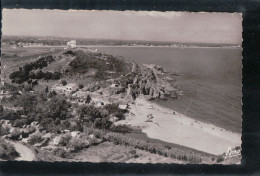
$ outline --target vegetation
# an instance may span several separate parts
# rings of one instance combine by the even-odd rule
[[[157,154],[167,157],[170,157],[178,160],[187,161],[191,163],[201,163],[202,159],[202,155],[200,154],[198,154],[190,150],[189,152],[187,151],[177,149],[173,148],[170,149],[166,147],[159,143],[152,143],[147,141],[134,139],[127,136],[123,135],[119,133],[114,133],[110,132],[106,134],[106,139],[111,142],[112,142],[117,145],[120,145],[131,146],[137,149],[145,150],[146,151]]]
[[[0,159],[7,160],[13,160],[20,155],[19,154],[15,149],[14,146],[0,138]]]
[[[74,53],[76,53],[76,58],[71,61],[69,65],[69,71],[68,69],[69,74],[84,74],[90,71],[91,70],[96,70],[95,74],[93,77],[98,80],[105,80],[111,77],[115,78],[123,74],[123,75],[127,73],[128,69],[127,64],[121,59],[116,58],[110,55],[103,55],[100,53],[84,53],[80,51]],[[108,72],[112,73],[114,74],[108,74]],[[104,57],[102,60],[101,56]]]
[[[61,138],[59,142],[59,145],[63,146],[67,146],[72,138],[73,137],[69,134],[64,134]]]
[[[61,95],[46,88],[42,91],[36,91],[34,87],[39,79],[51,80],[57,80],[64,76],[70,76],[75,75],[79,77],[94,70],[94,80],[104,80],[112,78],[120,78],[116,80],[120,87],[126,88],[132,83],[132,93],[134,97],[139,92],[147,92],[144,87],[140,86],[143,82],[139,80],[140,84],[133,84],[135,77],[142,76],[138,71],[135,73],[129,73],[129,65],[122,60],[109,55],[103,55],[100,53],[85,53],[78,51],[69,50],[64,53],[66,55],[72,55],[76,57],[69,63],[66,74],[69,75],[63,75],[59,72],[44,72],[40,69],[49,66],[47,65],[55,61],[54,57],[43,57],[32,63],[27,64],[10,74],[11,82],[21,84],[16,86],[8,85],[4,88],[12,92],[12,97],[2,100],[6,103],[11,103],[10,110],[5,109],[1,106],[0,119],[10,120],[12,126],[22,128],[27,125],[26,130],[13,130],[10,135],[12,139],[17,140],[21,136],[26,137],[35,132],[35,128],[30,128],[27,126],[33,122],[38,122],[37,130],[60,134],[63,130],[78,131],[82,133],[76,137],[73,137],[69,134],[62,135],[60,139],[58,148],[46,153],[40,153],[39,155],[57,156],[63,158],[71,158],[70,151],[75,152],[92,145],[96,145],[102,142],[107,141],[120,145],[128,146],[163,156],[193,163],[198,163],[202,162],[204,155],[195,151],[181,148],[168,147],[160,143],[152,142],[145,140],[131,138],[124,133],[130,133],[134,131],[130,126],[124,125],[114,126],[110,119],[116,117],[121,120],[125,118],[126,110],[120,109],[118,104],[112,103],[101,107],[97,107],[91,104],[91,95],[87,96],[85,101],[86,105],[78,106],[74,106],[69,100],[69,96]],[[38,134],[30,135],[28,142],[32,145],[43,142],[44,138]],[[8,128],[4,127],[0,127],[0,135],[5,135],[10,133]],[[93,86],[93,91],[99,89],[103,86],[100,84]],[[60,81],[63,86],[68,85],[65,79]],[[79,89],[83,89],[85,85],[79,84]],[[146,77],[151,76],[153,81],[153,74],[147,74]],[[221,162],[221,158],[217,158],[217,162]],[[23,83],[27,81],[27,86]],[[68,149],[64,151],[64,146]],[[19,111],[14,109],[22,109]]]
[[[17,129],[16,129],[10,133],[10,139],[14,140],[18,140],[18,139],[22,133]]]
[[[61,82],[63,86],[67,85],[67,84],[66,80],[62,80]]]
[[[41,70],[36,73],[32,72],[34,70],[41,69],[48,66],[48,64],[49,64],[55,61],[54,57],[50,55],[51,56],[42,57],[37,60],[34,62],[26,64],[22,67],[19,68],[19,71],[16,71],[10,74],[9,77],[12,81],[14,83],[21,84],[27,81],[32,82],[30,79],[35,79],[56,80],[60,79],[61,75],[61,73],[59,72],[53,72],[55,73],[49,72],[42,72]]]
[[[91,101],[91,97],[92,96],[88,95],[87,96],[85,103],[89,104]]]
[[[10,130],[11,129],[7,126],[2,126],[1,124],[0,129],[0,136],[3,136],[9,134]]]
[[[84,85],[83,84],[79,84],[79,89],[85,88],[84,87]]]
[[[40,143],[44,140],[40,134],[34,134],[36,135],[32,135],[29,139],[28,142],[30,145],[34,145],[35,144]]]
[[[113,132],[122,133],[128,133],[134,131],[130,126],[126,125],[118,125],[116,126],[115,126],[111,129]]]
[[[224,157],[221,155],[222,156],[218,156],[216,162],[219,163],[223,161],[224,161]]]
[[[119,120],[125,119],[125,115],[124,114],[126,113],[125,110],[120,109],[118,105],[119,104],[111,103],[113,104],[108,104],[103,107],[109,112],[109,114],[118,118],[119,118]]]

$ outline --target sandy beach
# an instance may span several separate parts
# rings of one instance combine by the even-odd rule
[[[192,148],[212,154],[218,155],[226,152],[229,147],[237,146],[241,146],[241,134],[233,133],[222,128],[217,127],[213,125],[197,121],[184,115],[169,109],[160,106],[156,104],[146,100],[141,97],[136,99],[135,104],[130,104],[129,115],[125,117],[127,119],[117,122],[117,124],[130,124],[133,126],[137,126],[141,127],[142,131],[148,135],[148,137],[158,139],[164,141],[181,145]],[[147,114],[152,114],[153,118],[148,121]]]

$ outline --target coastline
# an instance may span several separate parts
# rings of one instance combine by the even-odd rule
[[[198,121],[179,113],[167,108],[161,106],[155,103],[146,100],[142,97],[135,99],[135,104],[130,105],[129,115],[127,116],[125,120],[119,121],[115,124],[127,124],[133,126],[139,126],[142,130],[149,138],[159,139],[163,141],[180,145],[184,146],[208,153],[212,154],[217,155],[223,154],[230,147],[237,146],[241,146],[241,135],[237,133],[233,133],[222,128],[213,125]],[[148,118],[147,117],[148,113],[153,115],[152,121],[146,122]]]

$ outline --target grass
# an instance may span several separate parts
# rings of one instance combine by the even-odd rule
[[[111,142],[105,142],[97,146],[92,146],[77,153],[75,155],[73,160],[77,161],[88,162],[111,162],[130,163],[132,162],[139,163],[183,163],[183,162],[170,158],[166,158],[157,154],[152,154],[149,152],[138,149],[133,148],[135,147],[128,146],[116,145]]]
[[[7,57],[3,56],[1,61],[3,66],[7,64],[7,68],[1,71],[6,75],[5,81],[6,79],[6,82],[10,82],[9,76],[12,72],[17,71],[19,67],[21,67],[26,64],[36,61],[38,57],[42,57],[44,56],[57,54],[61,52],[61,49],[58,49],[53,51],[49,50],[52,48],[23,48],[11,49],[7,47],[3,47],[3,53],[10,53],[15,54],[16,52],[17,57]]]
[[[137,149],[147,151],[154,154],[158,154],[165,157],[168,157],[183,161],[187,161],[191,163],[201,163],[203,158],[203,156],[199,153],[197,153],[191,150],[185,150],[177,148],[168,148],[163,145],[163,144],[151,142],[148,142],[144,140],[139,140],[117,133],[113,133],[111,132],[106,134],[106,139],[111,142],[112,142],[117,145],[120,145],[131,146]]]

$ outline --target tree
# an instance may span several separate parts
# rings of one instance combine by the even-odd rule
[[[56,91],[52,90],[54,91],[52,91],[48,94],[48,98],[51,98],[57,95]]]
[[[0,126],[0,136],[7,135],[9,133],[10,129],[8,126],[3,127],[5,126]]]
[[[4,109],[2,105],[0,105],[0,111],[1,113],[5,110]]]
[[[67,85],[67,82],[65,80],[61,80],[63,81],[61,82],[63,86]]]
[[[71,128],[71,123],[67,120],[66,120],[62,122],[61,126],[63,130],[67,129],[67,130]]]
[[[45,91],[45,93],[49,93],[49,90],[48,86],[46,86]]]
[[[42,141],[45,139],[41,137],[40,134],[36,134],[32,136],[31,136],[29,140],[28,141],[29,144],[34,145],[34,144],[42,142]]]
[[[40,70],[41,71],[38,71],[36,75],[36,79],[42,79],[44,77],[44,73]]]
[[[16,140],[20,137],[21,133],[19,130],[15,129],[16,130],[12,131],[10,135],[11,135],[10,138],[14,140]]]
[[[52,79],[54,80],[56,80],[60,79],[61,75],[61,73],[60,73],[56,71],[56,73],[55,71],[52,75]]]
[[[60,138],[59,145],[63,146],[67,146],[67,145],[70,141],[72,137],[70,134],[65,134]]]
[[[79,89],[85,88],[84,87],[84,85],[83,84],[79,84]]]
[[[85,103],[89,104],[91,101],[91,97],[92,96],[88,95],[87,96]]]

